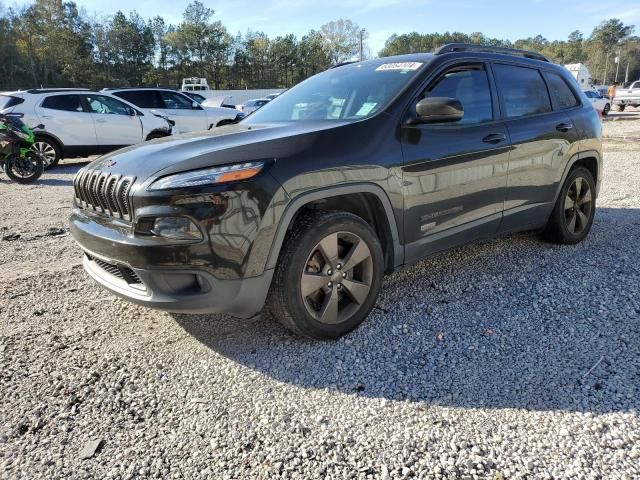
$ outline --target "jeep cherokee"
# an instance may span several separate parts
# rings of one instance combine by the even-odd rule
[[[70,230],[84,251],[84,267],[100,285],[133,302],[169,311],[192,313],[224,312],[246,319],[260,313],[266,304],[273,316],[296,333],[318,339],[337,338],[361,324],[375,303],[384,275],[434,253],[483,239],[523,230],[541,230],[550,241],[574,245],[590,232],[602,173],[600,118],[570,75],[537,53],[453,43],[435,52],[384,58],[338,66],[298,84],[239,123],[209,131],[156,140],[106,155],[79,171],[74,181],[75,197]]]

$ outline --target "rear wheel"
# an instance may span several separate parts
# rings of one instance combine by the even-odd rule
[[[591,172],[583,167],[578,167],[570,172],[562,188],[544,233],[546,239],[556,243],[573,244],[579,243],[587,236],[591,229],[595,213],[596,198],[595,193],[595,184]]]
[[[24,158],[14,155],[7,159],[5,163],[5,172],[10,179],[19,183],[24,184],[32,182],[38,179],[42,174],[44,170],[44,163],[41,157],[36,152],[28,152]]]
[[[61,158],[61,150],[58,144],[54,141],[47,137],[36,136],[35,142],[32,147],[33,150],[38,153],[44,162],[45,167],[43,168],[48,169],[54,167],[58,164]]]
[[[373,229],[359,217],[343,211],[327,211],[307,214],[297,221],[288,235],[280,255],[267,305],[273,316],[290,329],[300,335],[316,339],[335,339],[351,331],[366,319],[375,302],[382,282],[384,263],[381,245]]]
[[[611,108],[609,103],[607,103],[604,108],[602,114],[604,115],[602,116],[607,116],[609,113]]]

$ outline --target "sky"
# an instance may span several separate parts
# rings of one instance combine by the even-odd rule
[[[329,21],[341,18],[350,19],[367,30],[369,50],[375,55],[384,45],[386,39],[393,33],[459,31],[464,33],[481,32],[490,37],[513,40],[541,34],[550,40],[563,40],[574,30],[579,30],[587,37],[604,18],[619,18],[626,24],[637,25],[635,35],[640,35],[640,0],[448,0],[256,0],[202,0],[205,5],[215,11],[215,19],[222,21],[231,34],[245,33],[249,30],[266,32],[270,37],[292,33],[299,37]],[[189,0],[75,0],[88,14],[107,17],[120,10],[126,13],[134,9],[144,18],[160,15],[169,23],[178,24]],[[0,0],[4,5],[20,5],[31,4],[29,0]]]

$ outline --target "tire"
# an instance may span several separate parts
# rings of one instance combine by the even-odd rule
[[[26,159],[22,159],[15,154],[5,161],[5,172],[10,179],[18,183],[23,184],[30,183],[40,178],[44,170],[44,161],[36,152],[28,152]]]
[[[590,171],[583,167],[579,167],[571,170],[564,183],[544,232],[544,236],[549,242],[564,244],[576,244],[582,241],[590,232],[595,214],[596,202],[596,192],[594,179]],[[579,183],[580,187],[576,188]]]
[[[607,103],[604,108],[602,112],[603,116],[607,116],[609,113],[611,108],[609,103]]]
[[[267,303],[268,308],[272,315],[286,327],[298,335],[319,340],[339,338],[355,328],[366,319],[376,300],[382,283],[384,260],[381,244],[373,229],[360,217],[343,211],[324,211],[307,213],[297,220],[287,235],[279,257]],[[350,266],[348,258],[357,258]],[[334,258],[331,262],[326,261],[327,256]],[[326,254],[333,249],[334,255]]]
[[[624,112],[626,107],[626,105],[622,104],[623,105],[618,105],[617,107],[617,111],[620,112]]]
[[[32,148],[35,151],[40,154],[44,162],[45,167],[43,168],[48,169],[57,166],[62,157],[61,153],[61,149],[57,142],[46,136],[36,136],[34,144]]]

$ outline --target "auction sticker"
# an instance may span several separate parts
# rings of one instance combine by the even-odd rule
[[[398,63],[387,63],[383,64],[376,68],[376,71],[412,71],[416,70],[424,64],[421,62],[400,62]]]

